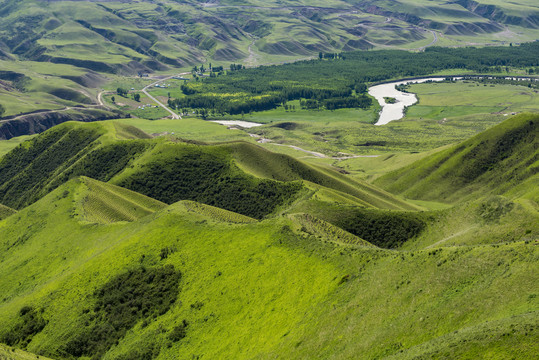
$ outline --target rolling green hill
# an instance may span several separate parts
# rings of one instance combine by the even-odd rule
[[[101,223],[111,223],[119,221],[133,221],[150,214],[160,209],[164,208],[166,204],[160,202],[132,191],[109,184],[97,181],[86,177],[82,177],[81,181],[87,188],[86,192],[79,195],[83,198],[81,206],[81,212],[84,219],[90,222]]]
[[[231,153],[240,168],[259,177],[284,181],[303,180],[353,196],[368,207],[404,210],[417,210],[418,208],[379,189],[365,182],[355,180],[344,175],[332,168],[304,163],[290,156],[274,153],[256,145],[244,142],[232,142],[220,146]]]
[[[539,8],[533,0],[506,2],[499,0],[210,0],[52,0],[0,0],[0,139],[12,139],[0,146],[0,360],[39,359],[71,360],[340,359],[535,359],[539,351],[539,266],[539,115],[526,113],[506,118],[511,112],[534,111],[538,83],[532,78],[538,71]],[[474,81],[414,85],[420,103],[409,109],[407,119],[373,127],[379,108],[366,93],[368,85],[393,78],[456,74],[496,74]],[[168,115],[143,88],[181,115],[179,119],[151,121],[132,119],[95,121],[133,116],[155,120]],[[246,132],[197,119],[261,122]],[[22,134],[38,134],[25,139],[12,138]]]
[[[476,37],[476,43],[520,41],[528,41],[535,38],[539,27],[539,12],[531,3],[521,2],[516,6],[499,1],[457,1],[449,3],[438,1],[376,1],[335,0],[322,2],[290,1],[221,1],[217,3],[162,1],[158,3],[147,1],[131,1],[127,7],[124,2],[106,1],[85,2],[75,1],[57,1],[51,2],[3,0],[0,4],[0,11],[4,20],[0,28],[3,40],[0,56],[5,59],[21,59],[72,65],[98,72],[131,72],[162,69],[169,66],[180,67],[209,60],[216,62],[245,62],[249,64],[259,64],[265,61],[317,55],[319,51],[333,52],[385,47],[421,48],[440,41],[449,44],[467,44]]]
[[[539,162],[538,154],[539,114],[522,114],[511,118],[498,125],[460,144],[420,160],[410,165],[379,178],[375,183],[393,193],[400,194],[409,198],[450,202],[454,203],[491,194],[517,196],[531,199],[537,204],[539,200],[537,191],[539,179],[537,173]]]
[[[250,67],[266,64],[280,64],[295,60],[316,58],[320,55],[329,59],[340,53],[373,49],[423,50],[431,46],[510,45],[536,41],[539,37],[539,10],[528,0],[510,4],[491,0],[469,1],[376,1],[334,0],[321,2],[303,1],[227,1],[211,2],[163,0],[156,2],[146,0],[122,1],[78,1],[0,0],[0,7],[0,87],[0,104],[6,109],[0,116],[14,117],[36,111],[65,112],[78,105],[102,109],[102,88],[116,90],[111,84],[133,84],[134,79],[123,78],[156,73],[170,75],[199,65],[229,68],[232,63]],[[169,115],[163,111],[136,111],[136,102],[118,107],[137,115],[153,119]],[[140,77],[141,82],[132,89],[139,90],[152,82],[147,78]],[[115,107],[109,93],[109,106]],[[106,118],[115,118],[114,114],[108,113]],[[502,60],[495,65],[507,65]],[[338,102],[330,101],[328,105],[333,106]]]
[[[288,358],[364,358],[470,358],[491,354],[503,358],[533,358],[537,351],[538,302],[535,287],[539,278],[533,267],[539,255],[537,246],[527,241],[495,245],[449,246],[436,249],[398,251],[320,241],[328,237],[308,226],[332,232],[341,240],[354,238],[312,219],[276,218],[244,224],[236,224],[190,210],[190,203],[178,202],[134,221],[109,224],[91,224],[74,214],[84,200],[80,193],[104,192],[83,178],[71,180],[20,212],[0,222],[0,287],[3,291],[0,301],[0,338],[5,343],[56,359],[96,355],[107,359],[148,358]]]
[[[169,141],[162,139],[148,139],[148,135],[135,128],[115,122],[85,124],[75,123],[62,124],[18,146],[0,160],[0,198],[3,203],[19,210],[34,202],[72,177],[85,176],[136,191],[162,202],[170,204],[180,200],[192,200],[219,207],[259,219],[288,205],[297,198],[304,187],[303,181],[314,183],[318,189],[328,188],[352,197],[357,205],[378,208],[416,210],[416,206],[407,203],[371,185],[345,177],[333,169],[311,166],[287,156],[272,153],[257,146],[244,143],[229,143],[214,145],[202,145]],[[258,157],[266,158],[267,164],[260,162],[256,167],[246,159]]]

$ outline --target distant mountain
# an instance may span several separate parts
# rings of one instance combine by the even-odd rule
[[[221,63],[239,62],[251,65],[316,55],[320,52],[334,52],[386,47],[421,48],[436,44],[444,37],[441,45],[456,45],[513,42],[534,40],[533,31],[539,28],[539,10],[530,4],[479,2],[469,0],[417,2],[408,0],[386,1],[333,0],[321,2],[303,1],[230,1],[226,0],[202,2],[193,0],[181,1],[73,1],[1,0],[0,5],[0,60],[28,60],[72,65],[97,72],[129,74],[208,62]]]

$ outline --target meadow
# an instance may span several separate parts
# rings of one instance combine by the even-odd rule
[[[380,106],[367,93],[367,87],[384,81],[428,75],[463,75],[532,76],[539,71],[539,42],[516,44],[537,38],[537,11],[532,0],[510,3],[494,0],[448,3],[423,0],[360,2],[350,0],[238,1],[160,1],[102,2],[7,0],[0,4],[0,104],[6,105],[5,117],[36,110],[63,110],[44,114],[40,121],[0,122],[6,134],[43,132],[0,142],[0,359],[106,359],[368,359],[534,359],[537,353],[539,233],[537,155],[538,85],[485,79],[409,85],[419,100],[401,120],[375,127]],[[163,80],[148,91],[183,116],[175,121],[140,90],[156,81],[186,71],[188,80]],[[211,120],[243,120],[262,124],[248,129],[219,125]],[[81,104],[100,114],[87,118],[68,108]],[[224,69],[201,75],[192,67],[210,64]],[[62,123],[71,117],[87,121]],[[95,122],[96,117],[121,119]],[[105,105],[96,104],[100,92]]]
[[[161,120],[124,119],[86,124],[65,123],[25,142],[0,160],[1,202],[19,209],[0,221],[0,289],[1,342],[50,358],[97,357],[107,359],[154,358],[273,358],[283,355],[292,358],[346,358],[358,354],[365,358],[452,358],[475,357],[486,352],[508,357],[532,358],[536,351],[537,299],[534,286],[538,279],[533,267],[538,255],[535,243],[539,230],[534,187],[535,176],[520,165],[535,154],[533,139],[538,116],[519,114],[461,144],[417,154],[388,154],[375,158],[341,160],[352,167],[369,160],[370,179],[396,193],[411,188],[404,196],[426,201],[411,202],[327,166],[332,159],[320,159],[311,163],[268,151],[253,142],[236,141],[205,145],[194,140],[183,142],[171,134],[153,139],[140,129],[181,132],[186,125],[193,139],[207,132],[215,140],[227,134],[246,134],[201,119]],[[457,163],[476,174],[450,208],[443,193],[456,193],[451,184],[430,180],[440,171],[459,175],[450,165]],[[481,165],[488,154],[508,154],[496,169]],[[414,174],[425,196],[417,196],[409,185],[409,174]],[[495,180],[511,173],[518,175],[509,188]],[[359,122],[355,123],[373,129],[392,129]],[[424,124],[420,121],[398,121],[394,124]],[[10,352],[17,360],[32,355]],[[498,196],[491,196],[486,189],[492,185]],[[448,154],[455,157],[436,167]],[[488,151],[480,151],[482,142],[489,144]],[[519,142],[502,141],[511,135]]]
[[[406,114],[407,118],[427,118],[435,120],[440,120],[475,114],[485,114],[500,113],[505,115],[515,112],[537,112],[539,108],[539,96],[537,90],[526,86],[483,84],[472,81],[458,81],[454,83],[442,83],[414,84],[410,86],[409,91],[417,95],[419,102],[408,109]]]
[[[348,247],[322,241],[291,220],[277,219],[242,225],[227,223],[207,215],[190,212],[180,202],[136,222],[99,225],[80,223],[74,206],[88,194],[74,180],[13,217],[0,223],[0,232],[12,239],[37,218],[44,219],[41,226],[33,227],[23,243],[13,246],[4,244],[9,258],[3,257],[1,284],[6,293],[0,309],[6,330],[19,322],[17,311],[26,304],[41,310],[49,322],[42,332],[32,335],[28,350],[55,358],[69,356],[72,341],[98,323],[100,298],[95,295],[129,271],[138,275],[142,265],[149,273],[170,266],[181,273],[180,290],[172,305],[156,316],[140,318],[115,344],[107,345],[107,359],[148,356],[160,358],[191,358],[195,356],[246,358],[272,358],[279,354],[287,354],[293,358],[336,358],[352,356],[410,358],[422,353],[424,357],[472,357],[485,351],[504,356],[533,357],[537,303],[533,288],[538,276],[529,270],[537,255],[536,246],[522,242],[505,244],[396,251]],[[26,271],[13,271],[23,263]],[[347,336],[350,332],[361,334],[360,338]],[[51,241],[50,232],[59,235]],[[111,307],[119,303],[112,298]]]

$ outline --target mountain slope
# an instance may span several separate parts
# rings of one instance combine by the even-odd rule
[[[208,216],[190,211],[182,201],[135,221],[103,225],[88,224],[75,215],[83,182],[73,179],[17,214],[0,222],[0,288],[4,291],[0,303],[0,337],[3,341],[55,359],[102,354],[111,359],[144,358],[166,359],[219,358],[347,358],[360,356],[367,358],[394,356],[403,359],[419,355],[452,358],[490,353],[503,357],[531,358],[535,355],[539,304],[534,292],[539,277],[533,267],[539,255],[537,246],[522,242],[492,246],[451,247],[433,250],[402,252],[362,247],[358,249],[320,241],[317,236],[294,230],[296,224],[282,217],[248,224],[208,221]],[[144,291],[145,297],[138,304],[128,294]],[[116,315],[106,317],[119,328],[107,328],[101,320],[108,314]],[[146,282],[147,276],[155,276],[152,283],[163,287],[160,293]],[[137,310],[137,304],[146,308],[145,312]],[[95,345],[88,342],[89,331]]]
[[[166,207],[166,204],[126,189],[85,177],[80,180],[88,189],[78,196],[83,196],[81,208],[84,219],[90,222],[101,223],[111,223],[119,221],[133,221]]]
[[[539,114],[522,114],[511,118],[493,128],[449,149],[445,150],[377,179],[376,184],[390,191],[410,198],[451,202],[458,202],[490,194],[504,194],[510,191],[513,196],[526,194],[537,203],[539,199],[537,195],[539,160]]]
[[[203,3],[189,0],[180,3],[167,0],[156,3],[149,1],[114,2],[108,1],[56,1],[52,2],[3,0],[0,4],[2,44],[0,48],[0,59],[21,59],[72,65],[92,71],[112,73],[133,73],[196,64],[210,59],[216,62],[246,61],[252,64],[261,60],[312,56],[321,51],[330,53],[387,46],[422,47],[438,41],[433,31],[441,33],[453,41],[465,43],[471,35],[490,42],[523,40],[531,38],[520,35],[519,30],[539,29],[539,11],[529,3],[516,5],[490,1],[414,2],[406,0],[394,1],[377,1],[333,0],[320,3],[289,1],[245,1],[241,3],[226,1]]]
[[[0,220],[5,218],[15,213],[16,213],[16,211],[12,209],[1,204],[0,205]]]
[[[148,135],[135,128],[113,122],[88,124],[68,123],[56,127],[20,145],[0,159],[0,201],[14,208],[21,209],[39,199],[71,178],[85,176],[132,190],[168,204],[181,200],[192,200],[219,207],[259,219],[288,205],[297,198],[308,182],[315,182],[318,189],[326,189],[326,195],[335,198],[350,197],[351,202],[363,206],[379,208],[416,210],[416,207],[366,183],[353,180],[329,168],[319,168],[308,165],[290,157],[274,154],[257,146],[241,143],[213,145],[199,145],[156,139],[149,139]],[[251,157],[256,158],[262,156],[273,165],[262,172],[262,163],[257,166],[260,171],[245,166],[246,160]]]
[[[350,195],[371,206],[377,208],[404,210],[418,210],[415,206],[395,197],[388,193],[365,182],[359,181],[338,172],[331,168],[307,164],[288,155],[274,153],[256,145],[245,142],[235,142],[222,145],[222,147],[231,153],[240,168],[259,177],[284,181],[304,180]]]

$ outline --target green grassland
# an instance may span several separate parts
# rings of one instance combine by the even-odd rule
[[[538,119],[537,114],[522,114],[509,119],[493,128],[472,138],[461,144],[439,152],[403,168],[390,173],[378,179],[376,183],[392,192],[402,194],[406,197],[427,200],[441,200],[452,203],[462,201],[472,196],[494,194],[503,194],[510,190],[521,195],[528,194],[537,202],[536,180],[537,166],[537,129]]]
[[[134,101],[133,96],[136,92],[132,92],[126,96],[122,96],[115,94],[105,95],[103,98],[111,108],[115,108],[127,114],[131,114],[133,117],[150,120],[155,120],[164,118],[171,115],[166,110],[159,106],[142,92],[137,92],[140,96],[139,101]],[[113,104],[111,98],[114,96],[115,101]]]
[[[40,356],[29,353],[15,348],[11,348],[3,345],[0,345],[0,356],[2,356],[2,359],[9,360],[34,360],[39,359],[50,360],[44,356]]]
[[[468,74],[525,75],[538,70],[537,43],[512,46],[539,37],[538,10],[532,0],[506,4],[500,0],[456,1],[246,0],[148,2],[0,0],[0,101],[8,116],[38,110],[56,110],[75,115],[74,105],[95,106],[100,92],[107,108],[133,115],[129,118],[88,123],[67,122],[39,134],[0,142],[0,359],[356,359],[534,359],[537,353],[539,261],[538,86],[467,81],[417,84],[408,87],[419,99],[402,120],[374,127],[380,107],[365,93],[365,86],[393,79],[434,74]],[[186,81],[166,80],[148,90],[161,102],[175,104],[183,119],[171,120],[161,107],[138,108],[152,102],[139,90],[154,82],[210,62],[226,71]],[[255,128],[231,130],[210,120],[244,120],[264,124]],[[283,63],[301,59],[311,59],[280,66],[256,67],[265,63]],[[479,48],[458,48],[469,44],[504,46]],[[115,94],[118,87],[129,90],[127,97]]]
[[[39,199],[71,178],[82,175],[128,188],[169,204],[181,200],[193,200],[219,207],[256,218],[261,218],[270,214],[293,201],[303,190],[302,180],[347,194],[364,206],[394,209],[415,209],[416,207],[366,183],[346,177],[330,167],[308,165],[289,156],[274,154],[256,145],[243,142],[208,145],[165,137],[152,139],[144,132],[119,121],[87,124],[66,123],[56,127],[29,141],[22,143],[1,159],[0,166],[2,170],[0,193],[3,203],[14,208],[21,209]],[[129,219],[146,210],[135,205],[133,214],[107,207],[102,210],[111,213],[117,210]],[[118,203],[123,203],[122,197],[112,190],[103,190],[110,197],[118,197]],[[92,199],[91,203],[101,203],[100,199]],[[93,205],[94,210],[99,206]]]
[[[27,343],[27,350],[55,358],[69,357],[72,341],[96,324],[99,317],[99,289],[110,287],[115,279],[128,271],[135,273],[143,266],[149,272],[172,266],[181,273],[177,298],[163,312],[148,318],[141,314],[115,343],[107,346],[105,358],[141,357],[190,359],[194,356],[240,358],[285,356],[289,358],[345,358],[359,354],[365,358],[394,356],[403,360],[421,354],[426,357],[453,358],[494,352],[503,357],[531,358],[536,352],[535,336],[538,304],[533,285],[539,280],[531,265],[537,260],[537,246],[523,241],[493,246],[448,247],[400,252],[347,246],[320,240],[320,232],[309,228],[304,222],[277,218],[249,224],[233,224],[189,210],[182,202],[175,204],[133,222],[91,226],[76,214],[81,198],[76,194],[89,190],[75,178],[21,212],[0,222],[3,249],[0,285],[4,290],[0,313],[3,319],[0,335],[4,336],[14,328],[23,328],[26,320],[19,312],[25,306],[36,310],[34,320],[42,317],[47,322],[44,328],[23,338],[16,334],[10,339]],[[121,306],[121,299],[109,305]]]
[[[120,123],[134,126],[141,129],[147,133],[159,135],[160,134],[168,136],[169,135],[188,140],[194,140],[206,142],[217,142],[239,140],[252,141],[252,138],[242,131],[234,130],[228,130],[225,126],[196,118],[189,117],[185,117],[180,120],[167,119],[155,120],[151,121],[142,119],[134,118],[115,120]]]
[[[474,114],[480,114],[501,113],[508,114],[512,112],[537,112],[539,108],[539,102],[538,95],[535,89],[524,86],[484,84],[467,81],[460,81],[453,83],[443,83],[413,84],[408,91],[418,95],[419,102],[407,110],[407,118],[416,118],[420,117],[439,120]]]
[[[532,358],[537,351],[536,336],[539,304],[534,286],[539,279],[534,267],[539,255],[536,244],[539,232],[534,161],[536,157],[536,115],[523,114],[509,119],[459,145],[426,154],[386,156],[369,160],[378,164],[389,160],[386,170],[397,167],[399,160],[412,164],[374,181],[394,192],[393,186],[415,189],[406,175],[413,172],[428,202],[411,203],[329,167],[324,161],[307,163],[242,140],[206,145],[196,141],[182,142],[173,137],[153,138],[132,125],[144,124],[151,130],[152,121],[131,119],[83,124],[65,123],[19,145],[0,160],[2,202],[19,209],[0,221],[0,289],[1,342],[52,358],[97,357],[108,359],[145,358],[349,358],[361,353],[361,358],[459,358],[490,354],[505,357]],[[457,164],[476,177],[456,190],[450,176],[460,174],[448,165]],[[460,194],[453,207],[420,212],[448,199],[443,193]],[[207,122],[191,120],[156,120],[163,128],[191,121],[198,132]],[[441,170],[448,183],[432,180]],[[509,183],[504,174],[515,174]]]

